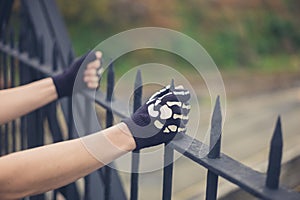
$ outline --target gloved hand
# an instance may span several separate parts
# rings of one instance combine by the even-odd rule
[[[142,106],[129,118],[124,119],[123,121],[128,127],[133,136],[136,143],[136,150],[164,143],[168,143],[175,137],[177,133],[185,133],[186,129],[186,125],[188,121],[188,114],[190,110],[190,106],[188,102],[190,98],[190,93],[181,86],[176,87],[172,90],[169,85],[156,93]]]
[[[95,52],[91,52],[87,53],[74,61],[63,73],[52,77],[57,93],[59,98],[72,95],[74,85],[77,74],[79,73],[79,79],[82,80],[82,85],[86,84],[87,88],[94,89],[98,87],[101,74],[101,64],[100,60],[102,56],[102,54],[99,50]],[[80,69],[81,65],[87,63],[84,67],[84,69]]]

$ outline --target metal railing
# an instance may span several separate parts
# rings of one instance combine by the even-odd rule
[[[162,199],[167,200],[172,198],[173,157],[176,150],[194,162],[207,169],[206,199],[212,200],[217,198],[219,176],[235,184],[252,195],[262,199],[300,199],[300,194],[284,188],[279,185],[282,151],[282,140],[281,122],[279,117],[271,142],[268,169],[266,174],[258,172],[229,157],[221,152],[222,119],[220,103],[219,97],[216,102],[211,121],[210,146],[187,135],[179,140],[175,140],[164,148],[164,160],[166,164],[163,170],[163,192]],[[40,24],[33,20],[26,11],[29,5],[24,1],[22,5],[23,12],[17,38],[13,27],[9,25],[7,18],[10,14],[11,4],[5,0],[1,0],[0,5],[9,11],[0,13],[2,28],[0,40],[0,88],[4,89],[22,85],[52,75],[61,71],[59,65],[66,65],[66,57],[69,64],[72,59],[72,51],[67,52],[67,57],[54,38],[51,45],[47,45],[47,51],[45,43],[50,41],[45,41],[46,36],[42,34],[38,35],[36,29]],[[52,142],[75,138],[75,133],[72,115],[70,99],[65,99],[59,102],[54,102],[27,115],[1,126],[0,131],[0,155],[5,155],[17,151],[38,146],[44,145],[46,133],[45,121],[47,121]],[[105,167],[84,178],[84,192],[79,191],[77,184],[73,183],[52,192],[52,199],[56,199],[57,193],[61,193],[66,199],[127,199],[116,171],[109,167]],[[110,65],[107,75],[107,94],[97,91],[95,103],[106,110],[106,127],[112,126],[115,115],[121,118],[128,117],[123,107],[124,103],[112,98],[114,83],[114,67]],[[133,112],[142,104],[142,98],[142,73],[138,70],[135,81],[134,100]],[[139,199],[139,173],[132,173],[131,181],[130,200]],[[58,105],[62,105],[63,115],[68,126],[68,136],[64,137],[58,117]],[[53,8],[53,1],[40,0],[30,5],[39,5],[45,10]],[[88,116],[90,105],[94,103],[94,97],[89,93],[85,92],[81,96],[89,103],[85,108]],[[133,154],[132,161],[132,171],[136,172],[139,167],[139,154]],[[44,193],[30,198],[31,199],[48,199]],[[89,124],[90,132],[94,131],[91,124]],[[49,16],[54,12],[48,12]]]

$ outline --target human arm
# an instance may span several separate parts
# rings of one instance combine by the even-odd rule
[[[127,127],[123,122],[110,128],[86,137],[58,143],[15,153],[0,158],[0,199],[4,200],[17,199],[23,197],[48,191],[60,187],[76,180],[90,173],[119,157],[135,148],[135,143]],[[97,141],[97,148],[98,154],[102,154],[101,162],[92,155],[88,149],[94,147],[89,147],[92,141]]]
[[[28,113],[49,103],[61,97],[71,95],[74,83],[74,80],[69,79],[75,79],[77,72],[83,60],[79,60],[73,64],[70,68],[70,73],[65,73],[51,78],[47,78],[25,85],[14,88],[4,90],[0,90],[0,125]],[[101,52],[96,52],[96,59],[87,64],[85,71],[84,70],[83,80],[86,84],[88,88],[96,88],[98,85],[98,81],[97,70],[100,66]],[[59,94],[58,91],[62,91]]]
[[[34,82],[26,85],[10,89],[2,90],[0,92],[0,124],[3,124],[11,120],[30,112],[31,111],[43,106],[56,99],[57,99],[57,95],[55,87],[51,78],[46,78],[39,81]]]

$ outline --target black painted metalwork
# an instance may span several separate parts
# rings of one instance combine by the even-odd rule
[[[61,72],[74,58],[70,42],[66,33],[64,25],[53,0],[26,1],[22,1],[20,13],[20,28],[10,27],[9,21],[13,0],[0,0],[0,21],[1,25],[0,44],[0,89],[22,85]],[[270,147],[269,162],[267,174],[258,172],[248,167],[220,152],[222,127],[222,118],[219,96],[216,102],[211,124],[211,133],[209,146],[185,134],[181,139],[170,142],[165,148],[164,161],[165,165],[163,179],[163,199],[167,200],[172,199],[173,158],[175,150],[208,170],[207,177],[206,199],[216,199],[218,187],[218,177],[220,176],[255,196],[262,199],[300,199],[300,194],[280,186],[279,181],[283,141],[280,118],[278,118]],[[23,149],[44,145],[45,128],[43,125],[46,120],[48,124],[52,142],[64,141],[63,132],[58,117],[57,107],[61,106],[68,129],[67,140],[76,137],[72,115],[71,99],[65,99],[48,105],[38,110],[4,125],[0,125],[0,155],[6,154]],[[73,183],[52,192],[52,199],[56,199],[56,194],[61,193],[66,199],[77,200],[83,196],[86,200],[92,200],[101,198],[108,199],[127,199],[116,171],[108,167],[90,175],[85,180],[85,195],[78,190],[77,185]],[[121,118],[128,117],[125,104],[112,96],[114,85],[114,71],[110,66],[108,74],[107,94],[97,91],[95,102],[106,110],[106,127],[113,125],[113,119],[116,115]],[[138,70],[135,82],[133,112],[139,108],[142,102],[142,87],[141,72]],[[135,200],[139,198],[138,173],[132,173],[130,198]],[[139,154],[134,154],[132,161],[132,168],[134,172],[138,171],[139,161]],[[83,92],[82,96],[91,104],[95,97],[89,92]],[[46,195],[41,193],[29,199],[47,199]],[[88,111],[91,107],[86,107]],[[98,190],[96,194],[94,189]]]
[[[269,163],[267,171],[266,187],[270,188],[271,189],[278,189],[279,185],[280,172],[281,168],[281,163],[282,153],[283,143],[281,125],[281,119],[279,116],[278,118],[274,132],[271,142],[270,148],[269,159]]]
[[[133,200],[137,200],[138,198],[138,182],[139,176],[138,172],[139,168],[140,156],[139,154],[140,152],[141,151],[137,150],[132,153],[132,160],[131,167],[132,171],[131,176],[131,182],[130,199]],[[138,70],[136,76],[134,87],[133,109],[133,113],[134,112],[142,105],[142,79],[141,72],[142,71]]]
[[[112,102],[113,98],[114,80],[114,70],[113,63],[110,63],[109,67],[108,67],[107,86],[107,95],[106,100],[108,103]],[[105,191],[104,198],[107,199],[111,199],[111,176],[112,172],[111,172],[113,169],[109,167],[111,166],[106,166],[105,169],[105,181],[104,179]],[[107,110],[106,113],[106,127],[111,127],[113,124],[113,115],[112,111]]]
[[[210,159],[218,159],[220,156],[221,143],[222,125],[222,119],[220,103],[220,99],[221,98],[217,97],[212,117],[211,124],[210,140],[210,144],[209,148],[210,150],[207,157]],[[217,199],[218,179],[218,175],[208,169],[207,176],[206,195],[206,199],[209,200],[213,200]]]
[[[163,179],[163,194],[162,199],[165,200],[171,200],[172,196],[172,187],[173,173],[174,149],[171,148],[167,145],[165,145],[164,148],[164,160]],[[172,79],[170,85],[170,89],[173,90],[175,89],[174,79]]]
[[[172,189],[173,171],[173,167],[174,149],[169,147],[167,144],[164,149],[164,167],[165,165],[163,172],[163,195],[162,199],[165,200],[171,200],[172,198]]]

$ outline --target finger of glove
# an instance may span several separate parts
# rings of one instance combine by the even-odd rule
[[[98,82],[88,82],[86,83],[88,88],[92,89],[96,89],[98,86]]]
[[[93,68],[89,69],[86,69],[84,72],[84,76],[99,76],[97,74],[97,70]]]
[[[183,124],[187,124],[189,120],[189,116],[187,115],[182,114],[180,113],[181,114],[174,113],[172,117],[174,118],[172,119],[180,119]]]
[[[90,62],[87,63],[87,67],[85,68],[90,69],[99,69],[101,67],[101,63],[99,59],[95,59],[97,60],[94,60]]]
[[[169,109],[171,109],[173,114],[173,118],[178,118],[180,119],[186,124],[189,118],[188,115],[190,111],[191,106],[190,106],[189,102],[184,102],[186,103],[175,101],[167,101],[166,103],[166,107],[167,105]],[[165,107],[165,105],[162,105],[164,106],[158,105],[162,107],[160,109]]]
[[[90,51],[87,55],[85,59],[86,69],[86,70],[90,70],[94,69],[96,70],[95,77],[96,75],[98,80],[97,83],[87,83],[87,86],[90,88],[98,89],[100,85],[100,81],[102,76],[103,71],[101,59],[102,59],[102,52],[98,51]]]
[[[164,125],[163,132],[164,133],[175,133],[179,130],[178,129],[181,125],[181,120],[179,119],[173,119],[171,120],[167,120]]]
[[[181,126],[179,127],[177,132],[180,133],[186,133],[187,129],[186,126]]]
[[[187,124],[188,120],[189,120],[188,113],[190,111],[184,111],[181,106],[180,108],[178,105],[173,105],[169,108],[171,108],[173,113],[172,118],[175,119],[179,119],[181,120],[183,124]]]
[[[182,115],[182,124],[185,125],[188,123],[189,119],[189,113],[191,109],[191,104],[190,106],[189,102],[184,102],[186,103],[182,103],[181,111]]]
[[[184,115],[188,115],[191,109],[191,104],[190,106],[189,102],[184,102],[186,103],[182,103],[181,108],[183,116]]]
[[[183,89],[176,89],[172,91],[172,92],[176,97],[179,101],[184,102],[185,102],[189,101],[191,96],[190,97],[190,93],[189,90]]]
[[[170,92],[170,85],[169,85],[165,87],[160,90],[152,95],[149,99],[147,103],[148,104],[149,104],[156,100],[156,99],[161,97]]]
[[[89,83],[98,83],[99,80],[97,76],[85,76],[84,78],[84,82]]]
[[[158,103],[162,105],[167,103],[168,102],[178,102],[178,104],[180,104],[187,102],[190,98],[190,94],[188,90],[183,90],[177,91],[179,90],[171,92],[170,92],[161,97],[156,100],[156,104],[158,104]],[[178,105],[180,106],[182,105]]]
[[[69,69],[71,70],[75,70],[73,71],[77,73],[79,70],[82,72],[79,72],[83,75],[85,68],[85,67],[80,69],[81,65],[84,64],[86,64],[90,62],[87,60],[91,59],[95,60],[96,56],[93,52],[92,54],[90,50],[89,52],[86,53],[80,57],[75,59],[71,65],[73,67]]]

